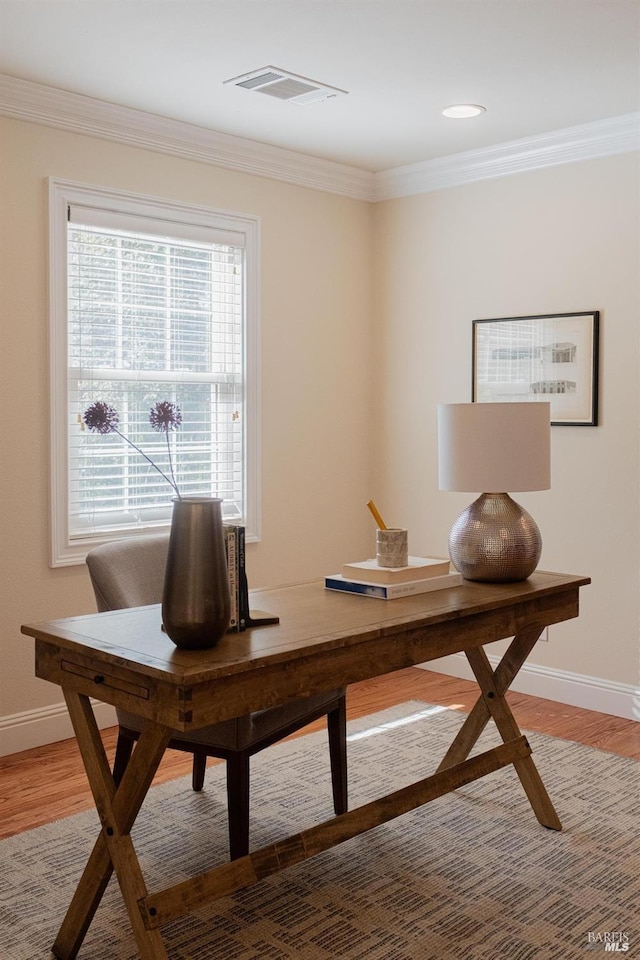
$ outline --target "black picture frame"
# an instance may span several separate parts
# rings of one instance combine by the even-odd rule
[[[561,426],[598,426],[599,311],[580,312],[473,320],[472,345],[472,402],[550,401],[551,405],[551,424]]]

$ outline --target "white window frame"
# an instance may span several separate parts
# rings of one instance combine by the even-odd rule
[[[247,542],[260,540],[260,440],[258,406],[259,390],[260,218],[256,217],[55,178],[49,178],[49,333],[50,355],[50,566],[55,567],[76,565],[84,562],[87,552],[100,543],[148,532],[144,530],[110,532],[81,539],[71,539],[69,529],[68,371],[67,302],[67,226],[69,205],[82,204],[111,213],[159,219],[168,222],[243,234],[245,249],[245,298],[246,318],[244,334],[244,408],[246,412],[244,439],[245,499],[246,514],[243,519]]]

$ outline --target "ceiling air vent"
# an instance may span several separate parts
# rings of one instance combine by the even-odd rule
[[[226,81],[224,83],[265,94],[274,98],[298,104],[307,104],[346,95],[347,91],[301,77],[272,66],[267,66],[262,68]]]

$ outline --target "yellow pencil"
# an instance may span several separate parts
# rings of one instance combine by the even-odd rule
[[[387,528],[374,502],[371,500],[366,504],[370,511],[373,517],[377,524],[378,528],[382,530],[386,530]]]

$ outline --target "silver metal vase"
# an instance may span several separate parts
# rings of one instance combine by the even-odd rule
[[[186,649],[204,649],[214,647],[228,630],[230,615],[230,595],[221,507],[222,500],[218,498],[194,497],[174,500],[162,604],[162,617],[164,629],[176,646]]]

